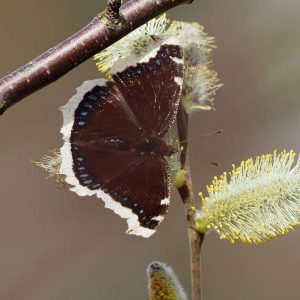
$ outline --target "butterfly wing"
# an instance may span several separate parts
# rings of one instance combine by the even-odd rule
[[[123,218],[127,219],[129,233],[147,237],[154,233],[156,227],[168,210],[170,191],[170,183],[167,164],[164,158],[158,155],[146,156],[138,151],[132,151],[126,143],[148,135],[151,132],[159,133],[163,135],[171,125],[176,113],[181,87],[179,78],[182,78],[182,64],[176,63],[173,59],[174,64],[169,61],[169,69],[168,80],[157,80],[156,76],[166,76],[168,68],[163,59],[161,65],[157,64],[150,78],[146,70],[163,54],[159,48],[153,57],[146,61],[129,68],[132,75],[130,82],[122,79],[122,73],[114,74],[115,82],[102,80],[88,81],[78,88],[76,93],[62,109],[64,120],[62,131],[65,143],[61,149],[62,161],[60,172],[66,175],[66,181],[72,186],[71,190],[82,196],[95,194],[105,202],[105,206],[113,210]],[[181,53],[181,48],[177,45],[173,52]],[[143,77],[140,73],[140,67],[145,72]],[[111,137],[111,145],[106,144]],[[135,89],[139,90],[137,99]],[[158,114],[152,111],[157,108]],[[152,76],[154,81],[148,82]],[[166,60],[170,60],[168,53]],[[174,88],[169,88],[170,83]],[[155,93],[154,88],[159,88]]]
[[[182,49],[175,38],[169,38],[149,54],[144,57],[137,65],[127,67],[125,63],[125,70],[122,63],[117,63],[113,69],[113,79],[118,85],[128,104],[133,112],[137,117],[145,130],[149,135],[153,134],[163,136],[169,130],[175,119],[180,99],[183,77],[183,54]]]
[[[128,225],[128,233],[139,235],[147,237],[153,234],[157,226],[167,212],[169,204],[169,178],[168,169],[165,160],[159,157],[149,157],[130,152],[124,151],[117,152],[97,149],[88,149],[85,147],[78,147],[77,152],[83,160],[74,164],[73,169],[74,174],[80,184],[72,189],[79,194],[95,194],[105,202],[105,207],[109,208],[113,210],[122,217],[127,219]]]

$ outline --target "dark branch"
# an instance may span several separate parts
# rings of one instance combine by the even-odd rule
[[[148,21],[171,8],[184,3],[189,3],[194,0],[133,0],[129,1],[120,7],[121,0],[108,0],[108,7],[103,13],[95,17],[91,22],[78,32],[61,43],[45,52],[19,69],[13,72],[0,80],[0,116],[8,108],[32,93],[55,81],[71,70],[97,53],[106,48],[127,34]]]

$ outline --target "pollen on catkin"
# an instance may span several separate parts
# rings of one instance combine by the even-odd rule
[[[186,295],[180,283],[172,269],[165,264],[160,262],[153,262],[147,267],[148,282],[149,300],[187,300]]]
[[[211,229],[215,230],[219,234],[221,239],[226,239],[233,243],[236,241],[259,244],[287,233],[300,223],[300,158],[295,162],[296,153],[292,150],[288,152],[284,151],[278,154],[275,150],[273,154],[261,155],[254,160],[250,159],[243,161],[239,167],[233,166],[233,170],[220,176],[219,178],[215,177],[210,186],[206,186],[208,195],[205,197],[200,193],[202,201],[202,209],[196,213],[195,220],[197,230],[201,232],[206,232]]]
[[[209,110],[213,109],[213,104],[214,98],[218,89],[223,86],[223,85],[218,78],[217,73],[209,67],[209,63],[192,66],[187,66],[185,70],[183,84],[182,97],[181,95],[183,105],[187,113],[197,110]]]

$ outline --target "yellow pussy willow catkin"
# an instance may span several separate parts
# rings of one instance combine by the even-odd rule
[[[199,231],[204,232],[213,229],[219,234],[221,239],[226,239],[233,243],[236,241],[258,244],[287,233],[296,226],[300,224],[300,160],[295,161],[295,151],[284,151],[278,154],[274,150],[274,153],[243,161],[239,167],[233,166],[233,170],[229,174],[225,173],[219,178],[215,177],[211,185],[207,187],[208,196],[205,197],[200,193],[202,200],[202,209],[196,215],[196,226]]]
[[[177,278],[172,269],[163,263],[159,262],[152,262],[148,267],[147,272],[148,278],[149,300],[187,300],[186,295]]]

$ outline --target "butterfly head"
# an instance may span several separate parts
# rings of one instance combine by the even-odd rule
[[[165,156],[170,156],[178,151],[172,145],[168,145],[165,141],[165,140],[157,136],[151,136],[149,137],[143,138],[137,145],[138,150],[142,153],[145,154],[149,154]]]

